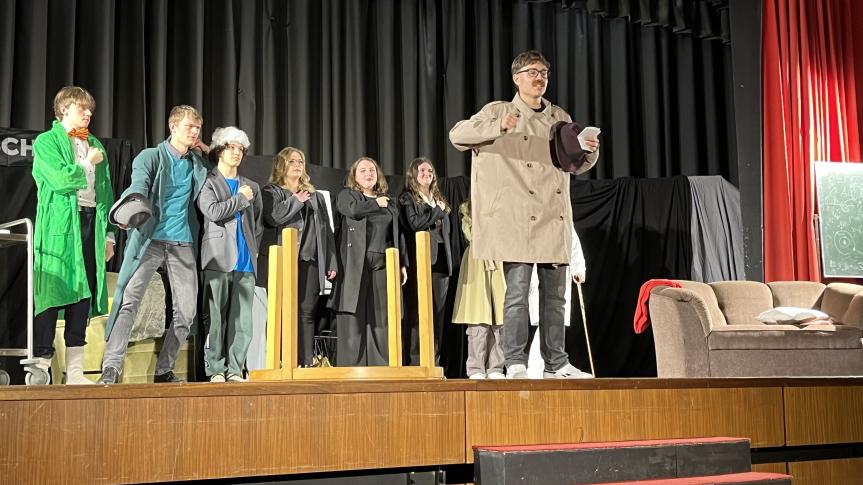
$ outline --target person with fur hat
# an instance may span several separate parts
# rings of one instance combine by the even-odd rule
[[[209,173],[196,203],[204,218],[203,237],[201,243],[201,266],[203,270],[205,300],[210,316],[209,329],[204,351],[205,371],[211,382],[243,382],[243,370],[252,336],[252,313],[259,248],[263,231],[262,220],[262,200],[259,187],[255,182],[237,173],[250,144],[247,134],[235,126],[215,129],[208,157],[215,166]]]
[[[50,130],[39,135],[33,144],[34,156],[32,175],[37,187],[37,209],[34,239],[34,285],[35,317],[33,323],[33,349],[34,365],[47,371],[55,350],[53,346],[59,310],[65,311],[66,384],[93,384],[83,374],[86,327],[90,315],[104,314],[107,310],[106,263],[114,254],[113,228],[107,221],[107,213],[113,202],[113,194],[105,149],[99,140],[87,130],[96,106],[92,94],[78,86],[66,86],[57,93],[54,100],[55,120]]]
[[[110,315],[105,331],[107,341],[103,358],[101,384],[113,384],[119,381],[132,327],[141,302],[153,275],[160,267],[164,268],[169,280],[173,306],[173,315],[169,326],[165,332],[162,347],[156,362],[154,382],[161,383],[183,382],[173,371],[181,347],[187,338],[196,315],[198,290],[196,247],[198,242],[199,224],[194,204],[207,176],[207,163],[195,148],[200,146],[199,137],[203,119],[194,107],[180,104],[171,110],[168,120],[171,135],[156,147],[145,149],[136,156],[132,165],[131,183],[121,196],[121,201],[133,193],[139,194],[152,204],[152,215],[138,227],[124,226],[128,236]]]

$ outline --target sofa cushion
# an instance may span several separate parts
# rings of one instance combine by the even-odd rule
[[[773,307],[783,307],[820,308],[821,298],[826,285],[819,282],[805,281],[780,281],[767,283],[773,295]]]
[[[767,325],[759,324],[749,325],[741,324],[715,329],[708,335],[708,346],[709,350],[734,349],[772,349],[776,350],[795,349],[854,349],[862,347],[863,330],[857,327],[837,325],[815,325],[801,328],[793,325]]]
[[[724,314],[727,324],[732,326],[736,325],[753,324],[755,317],[764,311],[773,308],[773,296],[768,286],[763,283],[751,281],[725,281],[708,284],[714,290],[720,311]]]

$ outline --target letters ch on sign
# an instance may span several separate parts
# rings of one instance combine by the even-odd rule
[[[31,157],[33,154],[33,149],[32,140],[21,138],[16,138],[8,137],[1,140],[0,143],[0,151],[7,156],[14,156]]]

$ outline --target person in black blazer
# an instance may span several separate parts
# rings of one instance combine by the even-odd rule
[[[376,162],[369,157],[360,157],[351,167],[343,189],[337,197],[337,206],[341,219],[340,230],[337,238],[339,250],[337,278],[331,304],[336,313],[337,347],[336,361],[338,366],[388,365],[388,333],[387,310],[386,249],[394,246],[400,249],[402,282],[407,278],[404,240],[399,230],[398,211],[396,205],[389,202],[387,183]]]
[[[415,232],[426,231],[430,232],[431,248],[432,289],[434,324],[434,345],[435,365],[439,364],[444,326],[444,313],[450,277],[452,273],[452,253],[450,239],[451,226],[449,218],[450,208],[445,198],[438,189],[435,170],[429,158],[420,157],[412,161],[406,174],[404,189],[399,198],[400,216],[407,243],[410,272],[405,292],[406,317],[403,324],[404,359],[407,364],[419,365],[418,319],[416,247]]]
[[[264,235],[259,263],[258,286],[267,287],[268,271],[268,247],[273,244],[281,244],[282,229],[290,227],[299,230],[298,267],[298,362],[300,366],[311,366],[313,362],[313,339],[315,331],[314,315],[327,280],[333,281],[337,272],[334,236],[327,210],[325,198],[312,184],[305,168],[306,159],[302,150],[292,147],[285,147],[276,156],[268,184],[262,189],[264,224]]]

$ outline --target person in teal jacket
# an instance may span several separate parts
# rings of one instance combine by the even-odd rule
[[[107,310],[105,263],[113,256],[114,238],[107,220],[108,209],[114,203],[106,152],[102,144],[88,129],[96,104],[91,94],[81,87],[66,86],[57,93],[54,100],[55,120],[50,130],[39,135],[33,144],[34,156],[32,175],[37,187],[37,209],[34,239],[34,287],[35,317],[33,323],[33,356],[37,366],[47,370],[55,350],[53,346],[59,312],[63,310],[65,320],[66,384],[93,384],[83,375],[83,364],[86,328],[90,315],[104,314]]]
[[[157,269],[164,268],[169,280],[173,306],[173,316],[170,326],[165,332],[162,348],[156,362],[154,382],[181,382],[173,371],[180,348],[187,338],[197,310],[198,272],[197,251],[199,223],[194,203],[204,184],[208,171],[207,163],[195,148],[201,146],[199,138],[203,120],[197,110],[191,106],[181,105],[171,109],[168,122],[171,136],[156,147],[143,150],[133,161],[131,183],[121,196],[120,201],[133,193],[144,195],[153,206],[153,215],[139,227],[128,229],[128,238],[111,311],[105,332],[107,341],[103,358],[101,384],[118,383],[134,319],[151,278]]]

